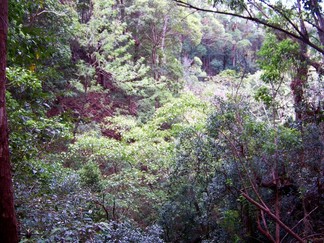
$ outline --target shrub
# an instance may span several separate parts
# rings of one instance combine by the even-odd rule
[[[88,162],[90,163],[85,164],[79,172],[81,178],[81,182],[82,186],[90,188],[92,191],[97,192],[101,191],[102,189],[102,181],[101,179],[102,177],[98,164],[97,164],[93,162]]]

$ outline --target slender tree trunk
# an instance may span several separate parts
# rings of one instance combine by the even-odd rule
[[[226,51],[224,48],[223,53],[223,64],[222,62],[223,66],[223,69],[221,70],[225,70],[227,65],[227,60],[226,56],[227,58]]]
[[[234,68],[236,65],[236,44],[234,44],[232,50],[232,55],[233,53],[232,60],[232,64]]]
[[[298,122],[300,126],[302,125],[302,121],[304,110],[304,87],[307,82],[307,77],[308,69],[306,57],[303,55],[308,52],[307,51],[307,45],[303,42],[299,41],[300,48],[299,51],[299,63],[297,66],[296,74],[294,78],[291,83],[291,88],[293,93],[295,110],[296,121]],[[302,34],[306,37],[304,38],[308,38],[308,35],[305,24],[302,18],[300,16],[300,27]],[[300,15],[302,14],[301,1],[299,0],[297,2],[298,10]]]
[[[157,46],[153,46],[151,56],[152,54],[152,66],[154,78],[155,80],[159,80],[158,62]]]
[[[279,189],[278,187],[279,181],[277,180],[275,195],[275,214],[278,219],[280,219],[280,208],[281,204],[280,200]],[[280,231],[281,227],[279,223],[277,222],[276,221],[275,238],[276,242],[279,243],[280,243]]]
[[[15,214],[13,199],[13,189],[11,171],[10,161],[9,156],[8,133],[7,117],[5,107],[5,82],[6,78],[5,74],[6,66],[6,45],[8,25],[8,0],[1,0],[0,3],[0,242],[7,243],[13,243],[18,242],[17,226],[17,222]]]
[[[159,80],[160,76],[159,71],[159,67],[158,52],[159,44],[158,30],[157,32],[156,27],[153,23],[151,27],[152,35],[152,45],[153,43],[151,54],[152,62],[151,60],[152,65],[153,75],[155,80]]]
[[[164,23],[162,35],[161,46],[161,51],[163,56],[162,59],[162,64],[166,64],[166,60],[165,47],[165,41],[167,32],[167,28],[169,17],[167,14],[164,18]]]

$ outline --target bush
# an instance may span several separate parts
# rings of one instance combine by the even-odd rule
[[[82,186],[90,188],[92,191],[97,192],[101,191],[103,188],[102,181],[102,177],[98,164],[97,164],[93,162],[88,162],[90,163],[85,164],[79,172],[81,178],[81,182]]]

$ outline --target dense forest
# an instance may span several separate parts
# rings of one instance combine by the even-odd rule
[[[322,0],[205,0],[0,0],[0,242],[118,242],[122,243],[197,242],[324,242],[324,17]]]

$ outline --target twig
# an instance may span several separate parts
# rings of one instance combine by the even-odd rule
[[[316,207],[305,216],[300,220],[298,221],[296,225],[291,228],[293,230],[295,228],[305,219],[318,208],[318,206]],[[282,241],[288,236],[288,232],[282,239],[280,242],[284,242]]]

